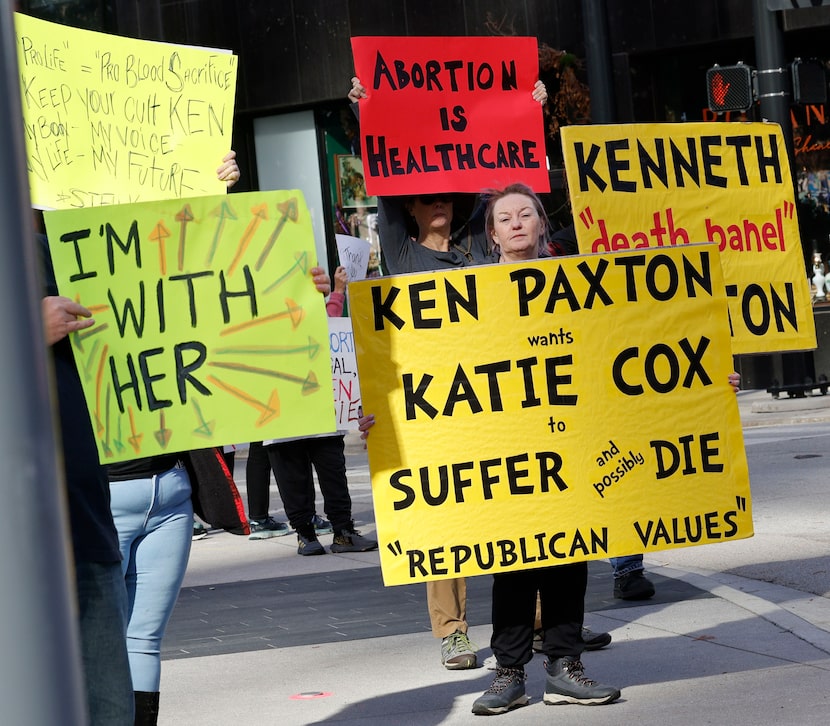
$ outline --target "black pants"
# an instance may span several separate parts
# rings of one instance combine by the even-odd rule
[[[246,487],[248,503],[248,511],[249,519],[253,521],[261,521],[267,518],[269,513],[270,493],[271,465],[268,455],[261,442],[250,442],[246,467]]]
[[[579,656],[584,648],[581,633],[584,617],[584,601],[587,584],[587,563],[583,562],[493,575],[492,610],[493,633],[490,644],[500,666],[514,668],[522,667],[531,660],[537,591],[540,597],[543,638],[543,652],[552,660],[566,656]]]
[[[301,533],[307,532],[315,511],[315,497],[312,466],[316,472],[324,503],[324,510],[336,533],[353,527],[352,519],[351,500],[348,489],[343,435],[334,435],[325,437],[307,438],[273,444],[265,447],[275,474],[279,491],[291,526]]]

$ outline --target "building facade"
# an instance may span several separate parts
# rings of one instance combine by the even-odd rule
[[[358,130],[346,98],[353,72],[350,37],[363,35],[420,36],[529,35],[547,48],[567,51],[581,79],[586,80],[586,48],[599,12],[607,22],[607,55],[610,61],[614,120],[620,123],[760,119],[758,105],[747,113],[718,117],[707,109],[706,69],[741,62],[758,67],[753,13],[760,7],[772,14],[787,63],[797,58],[829,60],[830,0],[701,0],[692,4],[671,0],[337,0],[25,0],[19,4],[24,12],[56,22],[137,38],[228,49],[238,55],[239,68],[233,141],[244,177],[236,189],[302,188],[313,216],[319,256],[335,265],[335,232],[373,238],[372,208],[344,193],[344,180],[359,162]],[[830,261],[830,121],[826,103],[791,105],[790,114],[806,276],[815,251]],[[762,387],[793,376],[830,375],[830,325],[818,304],[816,312],[820,349],[790,368],[786,355],[753,357],[740,365],[746,387]],[[554,190],[546,202],[555,225],[567,223],[567,208],[558,167],[558,139],[551,134],[548,148]],[[540,72],[552,93],[560,84],[555,70]]]

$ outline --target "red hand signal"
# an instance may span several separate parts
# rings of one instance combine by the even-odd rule
[[[720,106],[724,104],[727,94],[731,84],[729,83],[725,83],[723,77],[720,73],[716,73],[712,78],[712,96],[717,104]]]

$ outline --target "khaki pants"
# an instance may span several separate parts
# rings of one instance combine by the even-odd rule
[[[466,619],[466,578],[457,578],[426,582],[426,586],[428,610],[434,637],[443,639],[457,630],[466,633],[468,627]]]

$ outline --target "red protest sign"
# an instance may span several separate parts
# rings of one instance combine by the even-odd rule
[[[369,195],[395,195],[450,191],[474,192],[522,181],[541,193],[549,190],[541,104],[532,99],[533,86],[538,77],[538,51],[536,38],[518,37],[356,37],[352,39],[355,70],[369,96],[360,102],[361,147],[366,189]]]

